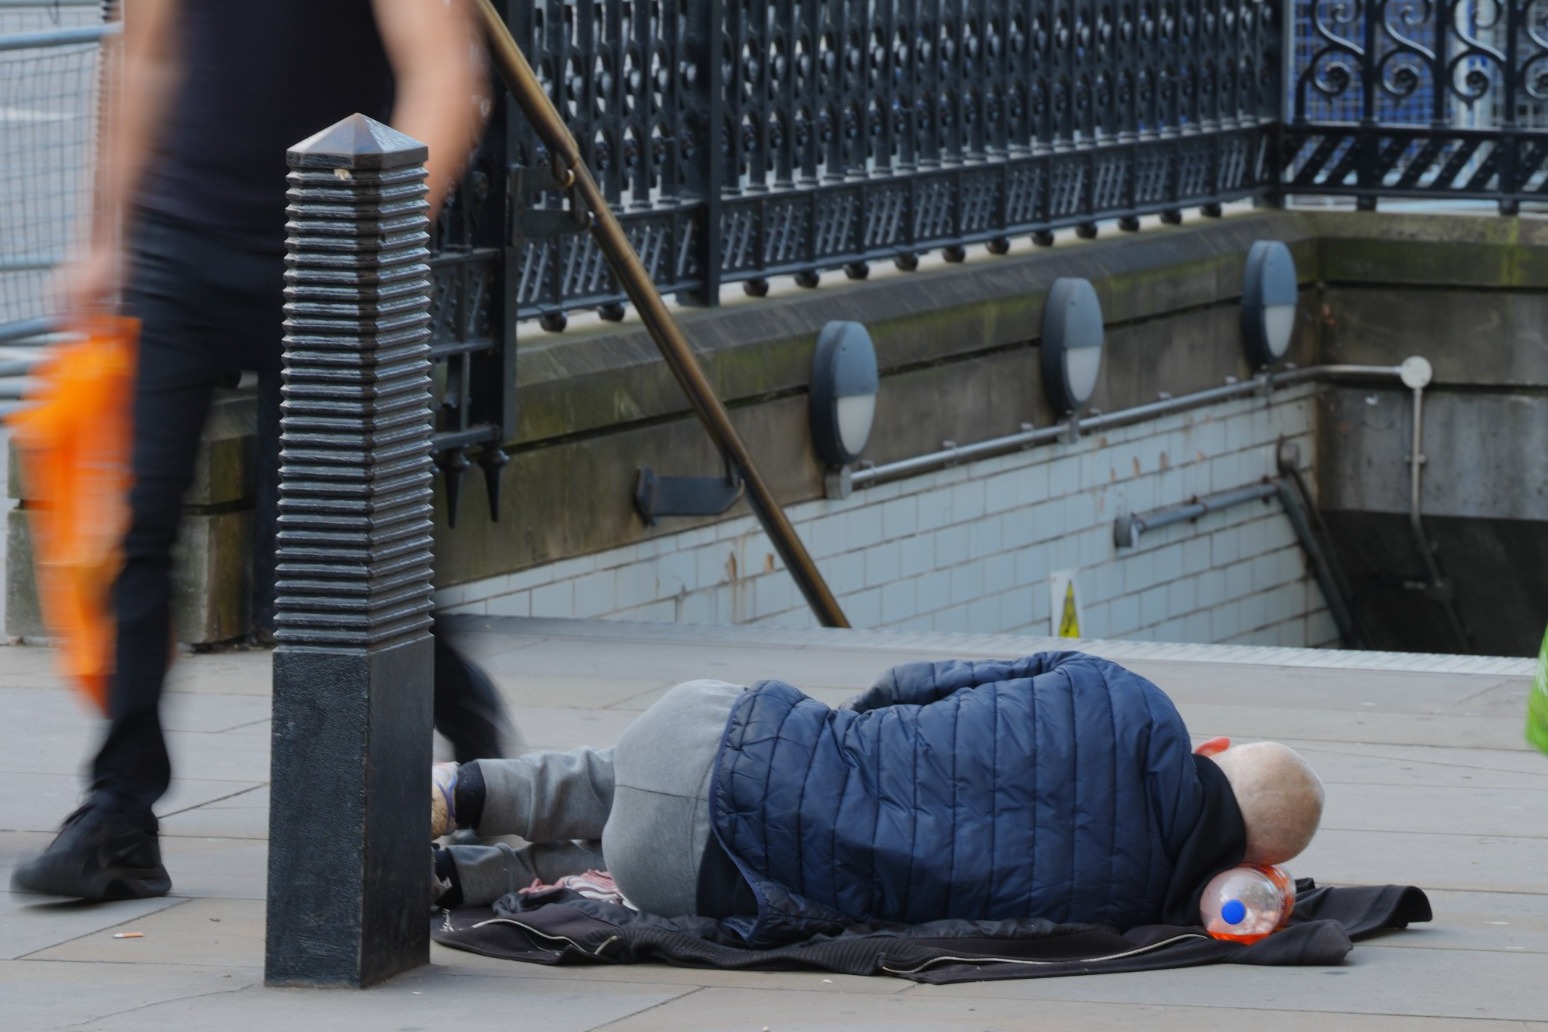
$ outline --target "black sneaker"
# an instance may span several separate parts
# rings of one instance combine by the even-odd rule
[[[443,637],[434,638],[434,728],[449,741],[457,763],[466,763],[474,760],[518,755],[523,750],[498,688],[483,669],[456,650]]]
[[[91,799],[66,819],[58,835],[40,856],[17,867],[11,878],[11,891],[44,894],[93,901],[119,900],[167,895],[172,883],[160,859],[157,818],[148,811],[133,813],[117,812]]]

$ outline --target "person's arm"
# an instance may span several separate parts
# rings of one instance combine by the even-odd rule
[[[465,0],[372,0],[377,26],[395,77],[396,99],[391,121],[394,128],[426,144],[430,215],[434,220],[448,192],[456,183],[482,129],[488,87],[482,59],[482,41]]]
[[[125,213],[142,182],[147,165],[165,125],[171,97],[180,73],[176,24],[180,0],[133,0],[124,18],[117,91],[111,61],[103,77],[108,92],[101,105],[103,122],[95,185],[95,197],[84,254],[62,272],[65,314],[79,316],[106,303],[118,288],[121,275],[122,249],[121,237]]]

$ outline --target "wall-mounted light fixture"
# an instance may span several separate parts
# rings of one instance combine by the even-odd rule
[[[1083,410],[1094,393],[1100,371],[1104,338],[1104,326],[1100,302],[1092,285],[1088,279],[1067,277],[1055,280],[1045,301],[1040,348],[1042,380],[1045,398],[1060,417]]]
[[[1283,359],[1293,341],[1298,293],[1298,281],[1293,257],[1288,247],[1281,241],[1259,240],[1251,246],[1245,263],[1240,311],[1243,345],[1250,368],[1254,371],[1275,366]]]
[[[858,459],[866,446],[873,425],[879,378],[874,348],[867,330],[861,323],[849,321],[831,321],[824,326],[818,337],[812,368],[809,404],[811,436],[818,457],[830,468],[844,467]]]

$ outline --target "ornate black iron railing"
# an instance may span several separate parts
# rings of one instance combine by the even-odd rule
[[[1050,243],[1052,229],[1117,218],[1128,229],[1149,212],[1175,222],[1185,206],[1217,213],[1224,202],[1274,190],[1273,133],[1280,104],[1281,34],[1274,6],[1248,0],[537,0],[497,6],[582,147],[585,158],[659,289],[690,303],[715,305],[723,284],[738,282],[757,295],[776,274],[813,287],[826,269],[864,277],[871,261],[890,259],[907,269],[932,248],[959,259],[971,243],[1001,252],[1015,234]],[[437,231],[435,347],[443,396],[436,446],[454,505],[459,479],[474,453],[495,485],[503,456],[497,445],[514,428],[513,326],[534,316],[554,330],[578,307],[621,318],[624,297],[602,255],[550,175],[545,148],[500,97],[478,159]]]
[[[498,518],[501,469],[509,460],[502,446],[515,429],[515,324],[510,305],[511,279],[515,272],[507,211],[508,207],[506,144],[509,130],[508,103],[502,93],[491,96],[492,110],[481,146],[457,190],[452,193],[434,229],[431,264],[432,314],[431,341],[437,411],[433,448],[446,490],[448,518],[456,523],[463,475],[477,462],[485,475],[490,518]]]
[[[511,28],[581,143],[587,159],[659,287],[683,299],[713,306],[723,283],[742,281],[756,294],[770,275],[792,275],[807,285],[828,268],[863,276],[867,262],[893,258],[906,267],[921,251],[985,243],[1113,218],[1125,220],[1268,193],[1274,185],[1270,143],[1279,103],[1281,30],[1272,6],[1250,0],[606,0],[540,3],[512,5]],[[596,247],[583,235],[545,235],[546,223],[530,220],[516,247],[515,315],[559,324],[566,309],[595,306],[614,313],[622,296]],[[511,138],[512,163],[537,170],[546,163],[542,147],[522,126]],[[529,216],[562,206],[562,197],[548,193],[518,200]]]
[[[1060,226],[1091,234],[1101,219],[1133,230],[1144,213],[1175,222],[1186,207],[1217,215],[1223,203],[1248,197],[1347,196],[1370,208],[1382,197],[1485,198],[1511,214],[1526,200],[1548,199],[1548,0],[538,0],[498,6],[562,115],[660,292],[712,306],[726,283],[760,294],[774,275],[814,287],[825,270],[863,278],[871,262],[890,259],[906,270],[927,250],[960,260],[970,244],[1001,252],[1019,234],[1047,244]],[[473,456],[497,484],[503,439],[514,430],[514,330],[522,319],[560,330],[576,308],[620,318],[624,296],[581,216],[550,176],[546,149],[500,97],[478,160],[438,231],[436,356],[446,359],[438,450],[452,490]]]
[[[1496,202],[1503,213],[1515,213],[1523,201],[1548,199],[1548,0],[1296,0],[1296,74],[1291,84],[1280,164],[1287,194],[1352,196],[1369,209],[1382,197],[1478,199]]]

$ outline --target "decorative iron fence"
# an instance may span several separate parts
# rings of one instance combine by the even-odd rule
[[[502,444],[515,430],[516,368],[516,325],[510,301],[516,269],[509,230],[506,150],[512,116],[503,92],[495,92],[484,140],[458,188],[450,197],[433,231],[431,267],[431,347],[437,412],[433,448],[445,485],[449,521],[457,520],[462,479],[476,461],[485,476],[490,518],[498,518],[501,468],[509,461]]]
[[[1296,60],[1279,163],[1286,194],[1354,197],[1362,207],[1373,208],[1381,197],[1494,200],[1504,214],[1516,213],[1523,201],[1548,199],[1548,0],[1296,0]]]
[[[1019,234],[1047,244],[1060,226],[1090,234],[1102,219],[1132,230],[1146,213],[1177,222],[1184,207],[1217,214],[1226,201],[1344,195],[1369,208],[1383,197],[1491,200],[1507,213],[1548,194],[1548,0],[540,0],[496,2],[562,114],[660,291],[712,306],[727,283],[759,294],[776,275],[810,286],[827,270],[861,278],[876,260],[911,268],[926,250],[959,260],[971,244],[1001,252]],[[624,296],[574,208],[552,178],[543,147],[499,91],[479,155],[435,231],[433,344],[441,402],[435,445],[454,506],[461,477],[476,461],[494,490],[514,423],[516,324],[534,318],[556,330],[576,308],[620,318]],[[36,278],[57,258],[64,208],[78,204],[92,121],[95,46],[44,52],[13,37],[0,76],[18,77],[0,107],[12,137],[68,111],[71,143],[55,155],[52,142],[25,145],[32,166],[9,160],[0,264]],[[32,315],[0,293],[0,323]],[[26,174],[40,159],[64,166],[65,175]],[[71,196],[56,205],[46,192],[64,182]],[[30,18],[38,4],[0,0]],[[41,305],[37,281],[25,293]]]
[[[714,306],[725,283],[758,295],[777,274],[814,287],[825,270],[863,278],[871,262],[890,259],[907,270],[929,249],[959,260],[971,244],[1002,252],[1015,235],[1050,244],[1054,228],[1073,226],[1088,236],[1102,219],[1133,230],[1144,213],[1175,223],[1189,206],[1213,215],[1232,199],[1349,195],[1368,208],[1380,197],[1484,198],[1508,212],[1544,192],[1548,154],[1548,0],[758,0],[536,0],[520,4],[498,3],[659,289],[689,303]],[[452,494],[472,441],[493,487],[503,457],[497,440],[514,425],[514,327],[531,318],[556,331],[577,308],[621,318],[624,298],[586,224],[550,176],[545,148],[517,115],[500,111],[465,188],[460,229],[443,226],[436,295],[458,315],[438,318],[437,353],[452,355],[438,447]]]
[[[723,283],[742,281],[756,294],[773,274],[810,285],[828,268],[863,276],[868,262],[892,258],[907,268],[921,252],[983,243],[996,250],[1010,237],[1117,218],[1131,228],[1142,213],[1176,218],[1180,209],[1269,194],[1275,187],[1272,140],[1279,109],[1281,30],[1274,5],[1252,0],[629,0],[541,0],[510,6],[509,25],[571,129],[657,285],[681,299],[713,306]],[[565,310],[593,306],[615,315],[622,297],[598,249],[562,214],[563,198],[545,187],[546,153],[524,126],[509,137],[516,239],[514,313],[561,327]]]

